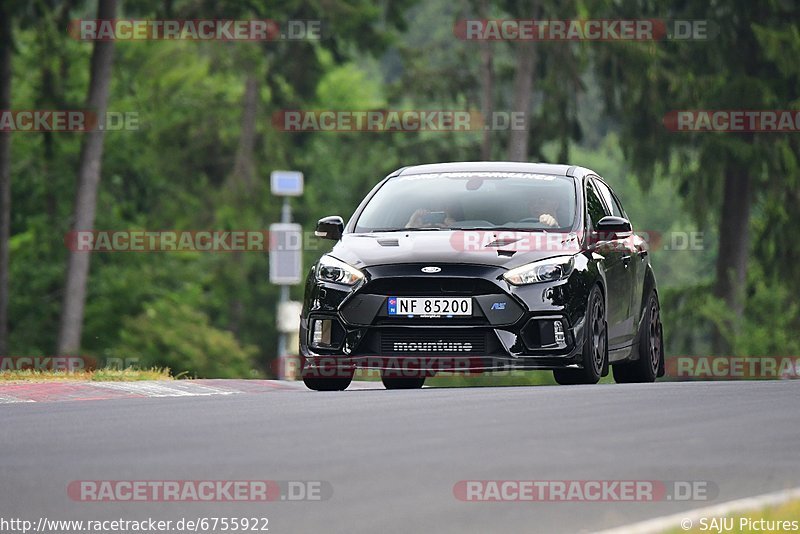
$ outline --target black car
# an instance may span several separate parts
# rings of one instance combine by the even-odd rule
[[[651,382],[664,374],[663,344],[656,281],[649,260],[647,243],[634,233],[619,199],[595,172],[578,166],[505,162],[458,162],[405,167],[392,173],[374,187],[358,207],[346,226],[339,216],[324,217],[317,225],[316,236],[338,242],[309,270],[299,333],[304,383],[313,390],[345,390],[356,368],[379,369],[386,388],[420,388],[426,377],[439,372],[550,369],[559,384],[592,384],[607,374],[611,363],[616,382]]]

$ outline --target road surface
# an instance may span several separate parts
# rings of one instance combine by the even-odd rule
[[[264,393],[5,404],[0,409],[0,518],[77,520],[144,519],[173,520],[203,517],[268,517],[269,532],[590,532],[716,503],[800,485],[800,381],[670,383],[557,387],[428,388],[412,391],[385,391],[378,385],[334,394],[277,388]],[[241,480],[322,481],[333,491],[329,499],[318,501],[250,503],[232,502],[84,502],[72,499],[67,489],[72,480]],[[613,480],[706,481],[719,491],[712,501],[602,502],[465,502],[453,496],[456,483],[472,480]]]

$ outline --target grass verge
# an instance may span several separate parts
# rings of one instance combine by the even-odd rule
[[[0,382],[41,382],[64,381],[116,381],[120,382],[154,380],[170,380],[174,378],[168,368],[160,368],[142,369],[128,368],[124,369],[104,368],[105,369],[74,371],[39,370],[8,370],[0,372]]]

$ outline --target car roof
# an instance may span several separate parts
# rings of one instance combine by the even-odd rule
[[[389,176],[402,176],[435,173],[458,172],[523,172],[563,176],[578,177],[587,173],[578,171],[589,171],[580,167],[560,164],[496,161],[474,161],[470,162],[452,162],[418,165],[401,168],[394,172]]]

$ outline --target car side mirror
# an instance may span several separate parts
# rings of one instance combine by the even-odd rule
[[[344,224],[343,219],[339,216],[329,216],[319,220],[315,230],[315,236],[324,239],[337,240],[341,239],[344,229]]]
[[[595,231],[599,234],[600,240],[607,240],[616,239],[632,232],[632,227],[630,221],[622,217],[610,216],[605,216],[597,224]]]

